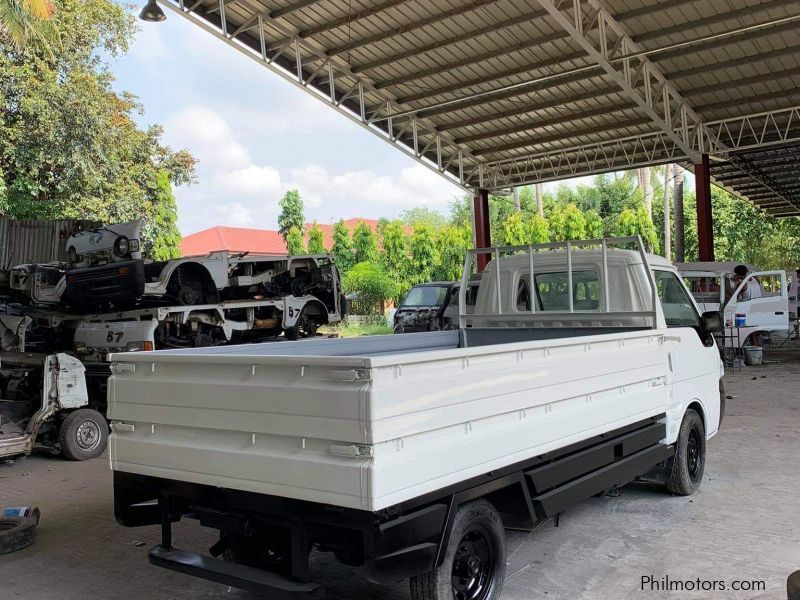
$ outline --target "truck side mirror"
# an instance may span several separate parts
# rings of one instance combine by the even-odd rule
[[[701,326],[702,330],[708,333],[723,333],[723,325],[721,316],[718,311],[709,311],[703,313],[701,317]]]

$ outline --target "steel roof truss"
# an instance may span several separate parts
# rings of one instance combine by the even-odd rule
[[[738,151],[750,148],[758,148],[800,140],[800,107],[796,106],[788,108],[770,111],[706,123],[708,150],[713,153],[718,153],[733,149]]]
[[[702,150],[702,121],[699,117],[647,56],[639,55],[640,49],[615,20],[597,0],[537,0],[549,14],[617,84],[655,124],[659,129],[681,147],[684,153],[696,163]],[[623,60],[614,59],[634,55]]]

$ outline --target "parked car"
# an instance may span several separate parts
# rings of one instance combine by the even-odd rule
[[[395,311],[393,317],[394,333],[411,333],[415,332],[445,330],[458,328],[458,313],[460,282],[450,281],[417,284],[406,295]],[[480,273],[472,276],[468,284],[466,300],[467,304],[466,312],[470,313],[474,306],[480,281]]]
[[[116,520],[124,526],[161,525],[161,544],[150,551],[151,564],[268,595],[321,597],[324,588],[310,578],[309,551],[331,552],[343,564],[362,567],[370,581],[385,583],[409,577],[412,600],[499,599],[506,570],[505,527],[529,529],[591,496],[643,476],[662,481],[673,494],[696,493],[703,479],[707,442],[717,432],[723,415],[722,366],[711,334],[721,326],[718,312],[701,315],[675,267],[659,256],[645,254],[637,237],[603,241],[603,250],[576,250],[580,241],[553,252],[552,245],[517,248],[517,254],[491,261],[483,274],[472,316],[461,310],[462,329],[427,333],[114,355],[109,395]],[[206,554],[173,546],[172,523],[188,517],[218,531],[218,540]],[[609,245],[638,243],[639,251],[615,249]]]

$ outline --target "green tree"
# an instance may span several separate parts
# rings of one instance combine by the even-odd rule
[[[145,218],[145,236],[150,235],[174,219],[163,212],[174,209],[174,203],[164,202],[164,187],[158,183],[164,171],[172,185],[184,185],[193,182],[195,160],[186,150],[174,152],[161,143],[162,131],[157,125],[141,130],[134,119],[143,110],[137,98],[130,93],[114,91],[112,74],[104,57],[114,57],[126,51],[135,33],[135,22],[123,5],[109,0],[56,0],[50,24],[58,35],[58,52],[52,55],[37,44],[27,45],[21,53],[0,34],[0,166],[6,187],[2,210],[11,217],[21,219],[87,218],[107,223]],[[156,241],[145,237],[145,247],[152,247]]]
[[[286,192],[279,202],[279,206],[281,210],[278,219],[278,223],[279,231],[284,240],[287,240],[289,231],[294,227],[298,229],[302,235],[305,223],[304,216],[304,205],[299,193],[295,188]]]
[[[530,238],[528,225],[526,223],[522,212],[515,212],[508,215],[503,223],[502,229],[504,245],[513,246],[524,245],[528,243]]]
[[[428,225],[424,224],[419,224],[413,228],[410,244],[411,260],[410,279],[413,284],[429,281],[431,280],[435,267],[438,261],[432,228]]]
[[[472,246],[471,229],[467,227],[450,225],[439,230],[436,237],[436,244],[438,259],[432,277],[437,280],[461,280],[463,268],[467,250]]]
[[[594,210],[590,210],[585,213],[586,221],[585,231],[587,239],[598,239],[604,237],[604,223],[598,212]]]
[[[467,195],[452,200],[449,206],[449,224],[451,225],[471,228],[471,209],[472,197]]]
[[[322,231],[316,221],[314,221],[308,233],[308,254],[322,254],[327,252],[324,246],[324,236]]]
[[[408,239],[403,223],[399,221],[390,221],[383,226],[382,249],[382,261],[385,270],[394,281],[398,283],[396,300],[398,301],[407,291],[409,287],[407,280],[407,268],[409,256]]]
[[[374,307],[382,314],[384,310],[385,301],[397,295],[397,284],[386,272],[380,263],[370,262],[358,262],[345,275],[342,282],[344,290],[347,294],[354,294]]]
[[[378,250],[376,237],[372,229],[363,221],[359,221],[354,230],[353,235],[354,262],[358,263],[368,261],[377,261],[378,257]]]
[[[437,211],[424,207],[417,207],[407,210],[402,213],[400,217],[401,221],[412,227],[419,225],[426,225],[435,230],[441,228],[446,224],[447,220],[442,214]]]
[[[615,220],[612,231],[615,237],[624,237],[639,235],[639,223],[636,211],[629,208],[622,211]]]
[[[288,255],[301,255],[306,253],[302,231],[298,228],[293,226],[288,230],[286,237],[286,244]]]
[[[332,245],[331,252],[341,273],[345,273],[354,265],[353,256],[353,246],[350,231],[342,219],[333,225],[332,236]]]
[[[578,240],[586,238],[586,218],[581,210],[574,203],[570,202],[562,207],[556,207],[551,210],[550,220],[550,225],[551,237],[556,241]]]
[[[652,219],[646,206],[642,204],[636,209],[636,221],[638,234],[640,235],[647,249],[651,252],[659,253],[659,245],[658,236]]]
[[[549,221],[543,216],[539,215],[538,212],[534,212],[530,219],[528,224],[529,240],[532,244],[546,243],[550,241],[551,237]]]
[[[176,224],[177,218],[177,208],[168,174],[162,170],[157,177],[155,188],[152,194],[153,202],[153,216],[145,226],[143,236],[145,240],[144,251],[145,255],[154,260],[167,260],[179,257],[181,236]]]

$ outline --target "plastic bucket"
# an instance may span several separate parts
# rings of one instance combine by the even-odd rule
[[[761,366],[763,363],[763,348],[756,346],[746,346],[743,348],[745,357],[745,364],[748,366]]]

